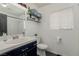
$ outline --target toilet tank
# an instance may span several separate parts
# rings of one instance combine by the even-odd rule
[[[36,36],[33,36],[35,37],[33,38],[37,40],[37,44],[41,43],[40,42],[40,37]]]
[[[37,44],[41,43],[40,42],[40,37],[37,37]]]

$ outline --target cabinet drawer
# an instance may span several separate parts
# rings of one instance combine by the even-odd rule
[[[6,53],[6,55],[13,56],[19,56],[17,55],[24,53],[18,48],[15,49],[10,51]]]
[[[23,46],[19,47],[19,50],[23,52],[26,51],[26,52],[37,44],[37,42],[35,41],[33,42],[32,42]]]

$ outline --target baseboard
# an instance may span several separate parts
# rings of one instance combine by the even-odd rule
[[[56,53],[48,50],[45,50],[51,53],[56,54],[56,56],[63,56],[61,55]]]

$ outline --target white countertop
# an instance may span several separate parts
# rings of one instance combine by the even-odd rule
[[[4,53],[11,50],[24,45],[34,41],[35,41],[37,40],[31,37],[23,37],[19,39],[10,40],[5,42],[4,41],[0,41],[0,54]]]

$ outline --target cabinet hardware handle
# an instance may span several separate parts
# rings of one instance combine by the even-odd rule
[[[29,48],[26,48],[21,51],[24,51],[28,49]]]
[[[38,44],[33,44],[36,45]]]

